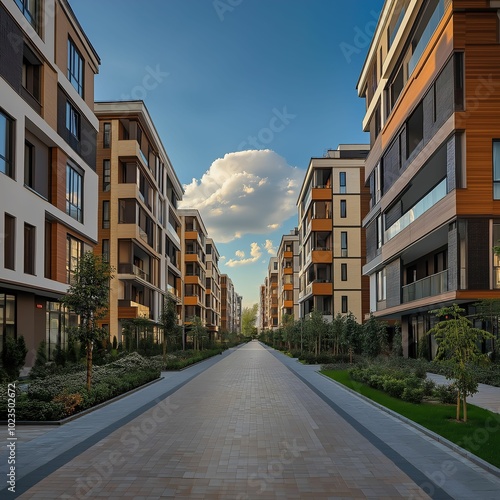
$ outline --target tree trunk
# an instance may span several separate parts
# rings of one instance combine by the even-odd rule
[[[87,341],[86,351],[87,355],[87,389],[90,393],[91,387],[92,364],[92,350],[93,348],[92,341]]]
[[[456,416],[456,420],[459,421],[460,421],[460,404],[461,402],[460,393],[458,390],[457,395],[457,399]]]
[[[463,403],[463,417],[464,423],[467,423],[467,406],[466,395],[464,394],[462,399]]]

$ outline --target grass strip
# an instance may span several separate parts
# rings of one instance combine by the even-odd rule
[[[437,403],[425,402],[418,404],[409,403],[390,396],[382,391],[370,387],[364,384],[351,379],[347,370],[323,370],[323,374],[366,397],[421,425],[472,453],[496,467],[500,467],[500,455],[498,451],[500,447],[500,415],[468,403],[468,419],[467,423],[455,421],[456,406]]]

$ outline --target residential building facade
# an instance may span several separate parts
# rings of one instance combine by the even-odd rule
[[[46,340],[48,359],[52,360],[55,347],[67,348],[67,326],[75,324],[76,318],[61,307],[59,300],[67,291],[71,277],[83,253],[97,243],[97,204],[98,177],[96,171],[96,138],[98,123],[93,111],[94,95],[94,77],[98,70],[100,60],[66,0],[0,0],[0,232],[3,236],[0,248],[0,351],[4,347],[6,337],[24,336],[28,352],[26,367],[33,366],[37,347]]]
[[[299,285],[300,245],[298,228],[296,228],[286,235],[283,235],[277,252],[278,268],[278,324],[282,325],[285,316],[290,316],[297,320],[299,319]]]
[[[362,276],[362,267],[365,262],[366,246],[362,220],[368,209],[369,191],[364,185],[364,162],[369,150],[369,145],[340,145],[337,150],[330,150],[323,158],[311,158],[300,192],[298,202],[300,248],[299,295],[299,314],[302,319],[315,310],[321,311],[327,322],[338,314],[352,313],[358,322],[362,322],[369,311],[368,290],[368,279]]]
[[[474,313],[474,303],[481,299],[498,298],[500,286],[499,259],[491,250],[500,238],[500,89],[498,2],[487,0],[456,0],[400,1],[385,1],[358,84],[358,93],[366,102],[366,112],[363,122],[363,129],[370,132],[371,150],[366,162],[365,177],[371,191],[370,210],[364,221],[367,234],[367,262],[363,270],[370,280],[370,308],[378,318],[393,318],[401,321],[405,356],[416,356],[420,351],[435,352],[435,342],[425,334],[437,319],[428,311],[457,302],[470,314]]]
[[[219,340],[219,335],[221,327],[221,279],[219,267],[219,262],[220,256],[213,239],[207,237],[206,250],[206,326],[211,340]]]
[[[183,208],[178,211],[181,222],[182,232],[181,240],[182,246],[182,258],[181,267],[184,279],[183,311],[182,316],[184,324],[189,328],[194,317],[200,318],[202,324],[206,325],[207,316],[206,297],[206,288],[207,266],[206,252],[207,248],[207,231],[200,214],[198,210]]]
[[[99,216],[99,243],[95,251],[112,265],[115,275],[110,288],[109,313],[101,322],[109,331],[111,340],[116,337],[118,342],[122,342],[122,332],[125,322],[139,318],[150,320],[154,333],[167,296],[176,303],[180,313],[182,294],[180,220],[177,214],[177,204],[181,199],[183,191],[147,109],[142,101],[125,101],[121,102],[95,102],[95,112],[99,120],[97,167],[99,178],[98,212]]]

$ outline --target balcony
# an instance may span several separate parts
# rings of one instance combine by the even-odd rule
[[[427,297],[439,295],[444,292],[448,291],[448,274],[447,269],[443,271],[414,282],[410,284],[403,286],[403,303],[409,302]]]
[[[318,187],[312,189],[312,200],[317,201],[331,201],[332,199],[332,192],[331,188]]]
[[[312,251],[312,262],[315,263],[332,263],[333,259],[333,257],[332,250],[325,248],[321,248],[323,249],[316,249]]]
[[[133,275],[141,279],[142,280],[149,282],[149,275],[143,270],[136,266],[132,264],[119,264],[118,267],[118,274],[126,274]]]
[[[330,218],[313,218],[312,221],[311,227],[312,231],[321,232],[332,232],[333,228],[332,219]]]
[[[445,178],[438,184],[399,219],[385,231],[385,241],[388,241],[393,238],[441,200],[447,195],[447,182]]]
[[[167,234],[170,239],[177,244],[180,249],[181,243],[181,242],[180,238],[175,229],[169,221],[167,224]]]
[[[150,318],[150,311],[149,307],[130,300],[123,300],[119,299],[118,302],[118,315],[119,319],[132,319],[142,317]]]
[[[332,283],[325,280],[325,281],[316,280],[316,281],[312,283],[312,291],[313,295],[332,295],[333,293],[333,285]]]

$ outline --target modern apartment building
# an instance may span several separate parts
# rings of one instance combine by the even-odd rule
[[[286,235],[283,235],[277,252],[278,268],[278,324],[282,325],[285,315],[292,316],[295,320],[299,320],[299,286],[300,246],[298,228],[296,228]]]
[[[145,104],[141,101],[121,102],[95,102],[95,112],[99,120],[97,167],[99,182],[98,212],[99,216],[99,244],[96,249],[115,269],[115,278],[111,283],[109,309],[109,315],[102,323],[109,329],[110,337],[121,341],[124,321],[139,318],[149,319],[154,330],[167,295],[180,306],[182,294],[182,279],[180,265],[180,220],[177,214],[177,204],[181,199],[183,191]]]
[[[277,329],[279,326],[279,318],[278,311],[279,307],[278,300],[278,278],[279,274],[278,265],[278,257],[272,257],[269,259],[268,272],[266,279],[266,320],[268,329]]]
[[[61,308],[58,301],[68,289],[68,284],[81,256],[97,243],[97,205],[98,177],[96,171],[96,138],[98,123],[93,111],[94,95],[94,77],[98,70],[100,60],[66,0],[0,0],[0,233],[3,237],[0,246],[0,351],[5,344],[6,337],[24,336],[29,353],[26,359],[26,366],[33,366],[37,347],[44,339],[47,343],[48,355],[51,360],[55,346],[67,347],[66,327],[76,319]]]
[[[234,308],[234,332],[238,333],[239,335],[242,331],[242,309],[243,311],[242,305],[243,297],[237,293],[235,291]]]
[[[266,299],[267,295],[266,288],[267,277],[266,276],[264,284],[260,286],[259,291],[259,298],[258,317],[257,322],[258,326],[258,330],[261,331],[266,330],[268,327],[267,321],[266,306]]]
[[[221,279],[219,267],[219,262],[220,256],[213,239],[207,237],[206,248],[206,326],[211,340],[218,340],[221,324]]]
[[[436,319],[427,311],[457,302],[470,313],[474,312],[473,304],[480,299],[500,297],[500,260],[491,250],[500,238],[500,85],[499,2],[490,0],[404,0],[387,0],[384,5],[358,84],[358,94],[366,100],[366,114],[363,120],[363,129],[370,132],[371,150],[366,162],[365,177],[371,192],[370,210],[364,221],[367,234],[367,262],[363,270],[370,278],[370,307],[377,317],[401,320],[405,355],[415,356],[422,347],[434,353],[435,343],[425,335]]]
[[[194,316],[199,317],[203,325],[206,325],[207,314],[206,301],[206,291],[207,261],[206,257],[207,243],[207,231],[200,214],[198,210],[194,209],[188,209],[182,208],[178,212],[181,221],[182,233],[181,237],[182,251],[182,262],[181,267],[184,279],[183,320],[185,325],[189,326]]]
[[[226,274],[221,274],[221,330],[228,332],[234,332],[234,286],[232,281],[230,277]]]
[[[368,279],[362,276],[362,267],[365,262],[366,245],[362,221],[368,210],[369,192],[365,186],[364,169],[364,162],[369,150],[369,145],[339,145],[338,150],[329,150],[323,158],[311,158],[298,199],[299,228],[300,244],[299,301],[300,317],[305,317],[314,310],[320,311],[328,322],[339,313],[344,314],[351,312],[360,323],[369,311],[368,288]]]

